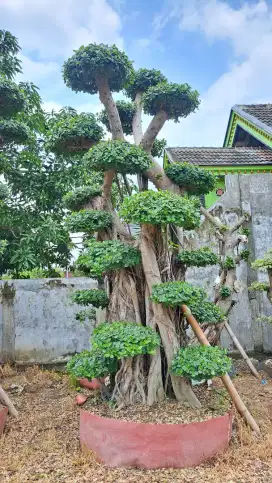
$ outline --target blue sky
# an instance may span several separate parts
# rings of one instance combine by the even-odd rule
[[[146,67],[160,69],[172,82],[187,83],[199,91],[202,102],[199,111],[178,123],[168,122],[162,133],[170,146],[185,145],[189,146],[222,145],[231,106],[235,104],[267,102],[272,102],[272,66],[271,57],[272,35],[272,0],[227,0],[54,0],[0,0],[1,28],[9,30],[18,37],[22,49],[21,56],[24,71],[23,78],[34,82],[40,87],[45,107],[49,109],[70,105],[82,111],[96,112],[100,109],[98,97],[85,94],[76,94],[65,87],[61,75],[62,62],[69,57],[74,49],[92,42],[116,43],[119,47],[125,50],[137,68]],[[151,120],[145,117],[144,126]]]

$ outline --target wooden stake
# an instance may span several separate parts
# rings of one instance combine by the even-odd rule
[[[257,370],[246,353],[239,341],[235,335],[227,321],[225,321],[224,326],[228,332],[236,347],[247,364],[250,369],[252,374],[258,379],[260,379],[260,376]]]
[[[221,378],[224,385],[231,397],[238,411],[247,423],[255,433],[260,434],[260,429],[256,422],[246,407],[238,393],[231,379],[228,374],[224,374]],[[182,311],[193,330],[200,343],[203,345],[210,346],[210,344],[204,333],[196,320],[191,313],[190,309],[185,305],[181,306]]]
[[[15,417],[18,417],[18,413],[14,406],[12,402],[2,387],[0,385],[0,400],[8,407],[9,411],[10,414]]]

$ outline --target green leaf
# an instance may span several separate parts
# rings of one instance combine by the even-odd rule
[[[231,359],[226,355],[227,351],[219,347],[205,346],[190,346],[185,348],[180,349],[174,358],[172,362],[171,370],[175,375],[198,381],[210,379],[216,376],[220,377],[230,371],[232,364]]]

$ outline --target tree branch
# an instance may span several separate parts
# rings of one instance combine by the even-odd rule
[[[139,145],[141,142],[143,137],[142,124],[142,101],[143,93],[139,91],[136,95],[134,103],[136,108],[136,110],[133,118],[132,125],[133,134],[135,145]],[[137,177],[139,189],[140,191],[147,190],[148,188],[148,179],[142,174],[138,174]]]
[[[134,103],[135,105],[136,110],[133,119],[132,124],[132,128],[134,140],[135,144],[138,145],[141,143],[143,137],[142,124],[142,98],[143,94],[139,91],[136,95]]]
[[[154,142],[157,136],[168,118],[167,114],[164,110],[160,110],[153,118],[150,123],[142,139],[141,144],[143,148],[146,152],[150,152],[152,148]]]
[[[129,182],[126,175],[123,175],[123,178],[126,189],[130,197],[132,194],[132,190],[129,184]]]
[[[162,110],[164,121],[160,128],[157,127],[156,131],[153,131],[155,119],[159,120],[155,116],[151,122],[144,136],[143,137],[142,124],[142,92],[137,92],[135,99],[136,112],[135,112],[132,124],[133,130],[134,141],[136,145],[141,144],[146,151],[150,151],[155,140],[160,130],[167,119],[166,113]],[[149,170],[145,172],[145,176],[159,189],[164,190],[168,190],[174,192],[180,192],[179,188],[175,185],[171,181],[166,175],[163,169],[159,164],[159,163],[152,158],[152,166]],[[138,179],[139,189],[144,188],[143,176],[138,174]],[[152,135],[152,141],[150,140]],[[149,137],[149,142],[147,138],[147,137]],[[144,147],[144,142],[146,144]]]
[[[99,93],[99,97],[106,110],[109,119],[111,134],[112,132],[112,140],[125,140],[121,122],[120,119],[119,113],[113,98],[109,87],[108,80],[101,76],[96,77],[96,81]]]
[[[230,229],[230,233],[233,233],[242,226],[244,222],[248,221],[249,217],[249,215],[248,214],[244,214]]]
[[[206,210],[202,205],[200,208],[201,213],[205,216],[206,219],[210,221],[213,225],[214,226],[220,230],[225,226],[216,218],[210,214],[208,210]]]
[[[145,172],[145,174],[151,182],[155,185],[157,189],[164,190],[170,190],[168,191],[179,193],[180,191],[179,187],[172,182],[166,175],[163,168],[160,165],[155,159],[151,157],[151,154],[150,156],[152,160],[152,165],[150,169]]]
[[[106,110],[108,117],[113,140],[125,140],[119,113],[113,98],[109,87],[108,80],[101,76],[96,77],[96,81],[99,93],[99,97]],[[110,170],[104,173],[103,195],[104,199],[109,198],[111,192],[112,182],[115,175],[115,170]]]

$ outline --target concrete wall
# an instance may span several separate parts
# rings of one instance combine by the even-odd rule
[[[89,348],[89,340],[94,324],[88,321],[83,324],[75,320],[75,314],[84,308],[71,302],[70,297],[72,290],[97,288],[96,281],[86,278],[72,278],[70,279],[42,279],[20,280],[0,281],[0,294],[1,298],[0,311],[0,359],[7,359],[19,362],[32,362],[47,363],[60,362],[73,353]],[[102,313],[98,311],[98,317],[103,317]]]
[[[209,211],[220,218],[225,223],[234,223],[244,210],[252,215],[248,226],[251,231],[249,238],[249,248],[252,253],[251,261],[262,257],[267,250],[272,247],[272,174],[237,175],[226,175],[226,192],[222,197]],[[242,261],[237,268],[236,292],[234,296],[236,303],[231,312],[229,318],[230,324],[245,349],[249,351],[257,351],[272,352],[272,327],[264,323],[259,323],[255,320],[261,315],[272,315],[272,307],[265,294],[257,292],[249,292],[248,288],[254,280],[263,281],[268,279],[265,273],[250,269],[250,263]],[[218,252],[218,243],[215,237],[213,228],[205,219],[197,233],[184,233],[184,244],[192,248],[208,245]],[[197,268],[188,270],[186,279],[192,283],[205,287],[212,299],[215,280],[219,272],[219,267],[209,267],[205,269]],[[235,348],[225,330],[222,334],[222,344],[232,350]]]
[[[96,288],[96,281],[86,278],[75,278],[71,279],[51,279],[0,281],[0,293],[2,301],[0,305],[0,359],[6,358],[20,362],[34,362],[49,363],[62,361],[69,355],[89,347],[89,340],[93,327],[93,323],[87,322],[82,325],[75,320],[75,314],[83,308],[73,304],[69,297],[73,290]],[[272,174],[255,174],[253,175],[226,175],[226,192],[219,201],[210,211],[224,222],[233,223],[237,220],[243,209],[251,214],[249,246],[252,252],[252,260],[262,257],[268,248],[272,247]],[[248,291],[248,286],[255,280],[265,280],[267,275],[252,270],[246,262],[242,261],[237,269],[237,278],[235,298],[236,304],[229,315],[230,325],[247,351],[259,350],[272,353],[272,327],[255,321],[260,314],[272,315],[272,307],[265,295]],[[218,244],[214,234],[214,228],[204,219],[201,228],[196,232],[184,232],[184,245],[191,248],[208,245],[218,252]],[[197,285],[205,287],[212,299],[213,295],[215,280],[219,272],[219,267],[189,269],[187,273],[187,280]],[[233,350],[234,348],[227,333],[223,331],[222,338],[223,345]],[[98,311],[98,317],[103,320],[103,313]]]

